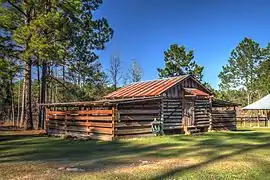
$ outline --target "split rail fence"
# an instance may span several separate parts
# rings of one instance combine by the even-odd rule
[[[236,122],[238,127],[270,127],[270,119],[269,119],[266,117],[243,117],[245,116],[241,117],[239,116],[237,117],[236,118]]]

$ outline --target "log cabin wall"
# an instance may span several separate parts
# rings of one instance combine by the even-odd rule
[[[213,107],[212,112],[213,130],[236,130],[236,111],[231,109],[221,108],[214,108]]]
[[[117,138],[122,138],[138,136],[145,136],[153,135],[151,127],[151,123],[155,118],[160,119],[161,117],[161,100],[159,99],[152,99],[154,100],[150,100],[137,102],[122,103],[120,102],[117,106],[118,114],[115,122],[114,137]]]
[[[164,130],[179,130],[182,128],[182,124],[183,100],[183,95],[182,90],[181,83],[179,83],[174,86],[168,89],[163,95],[164,97],[161,103],[162,103],[162,112],[164,124]]]
[[[182,125],[182,99],[178,98],[164,98],[162,102],[163,110],[162,108],[163,116],[163,120],[164,130],[177,130],[181,129]]]
[[[209,127],[210,119],[210,102],[208,98],[207,98],[198,97],[194,99],[194,110],[195,122],[195,126],[201,128],[207,128]]]

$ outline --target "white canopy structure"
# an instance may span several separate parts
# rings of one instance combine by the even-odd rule
[[[241,109],[246,110],[270,110],[270,94],[268,94],[268,95],[253,103]]]

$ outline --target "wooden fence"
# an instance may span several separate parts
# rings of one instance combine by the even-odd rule
[[[151,123],[155,118],[160,119],[160,100],[152,100],[152,101],[124,103],[115,104],[110,106],[104,107],[106,106],[99,107],[95,106],[89,107],[80,107],[85,109],[89,108],[89,110],[54,110],[46,109],[46,115],[47,133],[53,135],[60,135],[91,138],[93,139],[110,140],[117,138],[122,138],[136,136],[148,135],[152,135]]]
[[[46,129],[48,134],[57,135],[67,135],[79,137],[87,137],[95,139],[108,140],[112,140],[113,136],[114,122],[114,117],[117,112],[112,106],[112,109],[93,109],[89,110],[67,111],[52,111],[46,108]]]
[[[239,116],[237,117],[236,118],[236,122],[238,127],[270,127],[270,119],[267,119],[267,117],[249,117]]]

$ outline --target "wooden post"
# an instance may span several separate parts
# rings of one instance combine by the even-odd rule
[[[65,129],[65,135],[67,135],[67,115],[68,107],[66,107],[65,115],[64,117],[65,123],[65,127],[64,125]]]
[[[267,118],[268,123],[268,127],[270,127],[270,112],[268,112],[267,115],[266,120]]]
[[[49,111],[50,111],[46,106],[45,109],[45,130],[48,135],[48,131],[49,129],[48,127],[49,123],[48,125],[49,121],[48,123],[49,119]]]
[[[259,114],[257,114],[257,126],[260,127]]]
[[[213,127],[212,111],[212,96],[210,96],[209,99],[209,126],[208,131],[212,131]]]
[[[117,111],[117,110],[115,106],[113,104],[112,109],[112,141],[114,139],[115,135],[115,120],[117,120],[117,113],[116,115]]]

